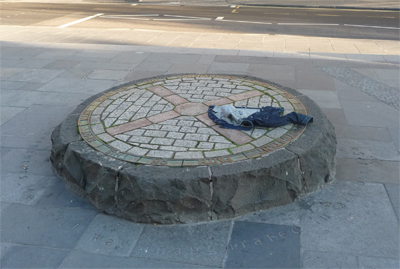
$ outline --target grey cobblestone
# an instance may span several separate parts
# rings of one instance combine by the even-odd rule
[[[149,130],[144,133],[144,136],[157,137],[164,137],[166,136],[168,132],[166,131],[150,130]]]
[[[273,139],[266,136],[264,136],[256,140],[251,142],[251,144],[252,144],[256,147],[260,147],[272,141],[273,141]]]
[[[216,150],[220,149],[224,149],[232,147],[234,145],[231,143],[216,143],[214,147]]]
[[[116,118],[106,118],[105,120],[104,118],[104,123],[105,127],[110,127],[116,120]]]
[[[185,133],[196,133],[198,128],[196,127],[191,127],[183,126],[182,128],[181,126],[180,132]]]
[[[115,139],[116,138],[124,142],[129,141],[127,140],[131,137],[129,135],[119,134],[120,135],[115,135]]]
[[[197,141],[184,140],[180,140],[176,139],[173,145],[174,146],[181,146],[191,148],[195,148],[198,143]]]
[[[175,159],[199,159],[204,158],[203,153],[201,152],[178,152],[176,153],[175,154]]]
[[[235,154],[247,151],[256,148],[250,144],[247,144],[245,145],[234,148],[231,148],[230,151],[234,154]]]
[[[216,151],[204,152],[205,157],[207,158],[223,156],[230,155],[230,153],[226,150],[218,150]]]
[[[132,136],[129,140],[129,142],[140,143],[148,143],[153,139],[150,137],[136,136]]]
[[[278,138],[287,132],[288,130],[285,129],[280,127],[278,127],[273,130],[267,133],[269,134],[266,134],[270,137],[274,138]]]
[[[97,124],[101,122],[100,119],[100,115],[95,115],[92,114],[91,118],[90,116],[90,124]]]
[[[105,132],[104,128],[102,124],[96,124],[91,126],[93,133],[97,135],[98,134],[104,133]]]
[[[161,130],[168,131],[178,132],[182,127],[173,125],[162,125]]]
[[[171,151],[176,151],[181,152],[186,151],[189,149],[185,147],[169,146],[162,146],[161,145],[160,150]]]
[[[262,135],[266,134],[267,130],[264,128],[256,128],[252,131],[251,135],[252,137],[257,138],[261,137]]]
[[[176,139],[164,138],[155,138],[151,140],[150,144],[164,145],[169,146],[173,144],[175,140]]]
[[[185,135],[184,139],[186,140],[203,141],[207,141],[209,136],[210,135],[200,134],[193,134],[189,133]]]
[[[137,129],[127,132],[124,133],[124,134],[132,136],[141,136],[145,131],[146,130]]]
[[[185,134],[184,133],[174,132],[170,132],[167,134],[167,138],[180,139],[182,139]]]
[[[172,157],[174,153],[170,151],[154,150],[150,150],[147,154],[148,157],[152,157],[165,158],[172,158]]]
[[[198,146],[196,147],[199,149],[213,149],[214,145],[214,143],[204,142],[200,142]]]
[[[121,141],[116,140],[108,144],[111,146],[123,152],[125,152],[132,148],[132,146],[128,144]]]
[[[126,123],[129,121],[127,120],[120,120],[122,119],[118,120],[113,124],[115,126]]]
[[[115,140],[115,138],[106,133],[102,133],[104,134],[97,135],[100,139],[107,143],[111,141]]]
[[[192,126],[194,123],[194,121],[182,120],[181,120],[176,124],[179,126]]]
[[[146,153],[150,150],[146,149],[137,147],[134,147],[128,151],[130,153],[137,156],[142,156],[146,155]]]
[[[141,149],[142,148],[153,149],[157,149],[161,146],[157,145],[145,144],[140,144]]]

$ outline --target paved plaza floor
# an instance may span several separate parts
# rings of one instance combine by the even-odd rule
[[[195,33],[190,44],[184,42],[184,37],[191,37],[189,32],[170,40],[172,34],[154,33],[143,34],[137,44],[121,42],[124,33],[115,31],[115,40],[99,42],[105,30],[60,29],[41,27],[21,27],[1,26],[1,215],[1,268],[290,268],[325,268],[330,267],[353,268],[399,268],[399,41],[346,40],[299,38],[291,36],[231,35],[203,35],[203,39]],[[68,192],[52,170],[50,162],[51,132],[82,102],[93,95],[133,80],[183,73],[233,75],[248,75],[263,79],[294,89],[315,101],[334,125],[338,142],[337,173],[334,182],[322,190],[300,198],[292,204],[249,214],[233,219],[193,224],[175,225],[138,224],[101,213],[84,201]],[[197,121],[184,118],[169,126],[171,130],[160,133],[144,129],[148,136],[129,135],[127,142],[147,144],[146,137],[155,138],[162,134],[156,147],[173,146],[179,137],[162,140],[181,133],[172,130],[174,126],[193,127]],[[303,39],[304,49],[291,47],[288,40]],[[151,109],[166,112],[168,104],[154,104]],[[196,135],[220,135],[198,133],[204,126],[197,124]],[[109,119],[123,121],[122,114]],[[236,91],[228,93],[230,97],[242,94]],[[180,98],[201,98],[192,95]],[[218,44],[224,37],[228,41]],[[123,135],[120,129],[115,135]],[[212,147],[222,146],[215,142]]]

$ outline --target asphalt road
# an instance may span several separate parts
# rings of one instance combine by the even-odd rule
[[[67,4],[35,3],[9,3],[0,3],[0,21],[2,25],[19,25],[24,26],[29,25],[55,27],[139,29],[173,31],[198,32],[247,33],[264,34],[281,34],[328,37],[394,40],[399,40],[400,19],[399,12],[389,11],[349,10],[294,8],[248,7],[243,6],[229,7],[158,5],[133,5],[128,3],[100,4],[75,3]]]

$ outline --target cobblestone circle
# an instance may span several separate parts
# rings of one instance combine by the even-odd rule
[[[142,164],[177,166],[191,166],[239,161],[260,156],[275,150],[294,140],[301,134],[305,127],[292,124],[276,128],[258,128],[248,131],[243,131],[221,128],[208,118],[207,112],[209,105],[221,105],[232,104],[238,107],[257,107],[272,106],[285,108],[285,114],[295,111],[303,114],[307,113],[303,105],[295,97],[281,89],[267,83],[238,77],[210,75],[183,75],[159,79],[151,79],[139,84],[125,85],[102,96],[94,101],[83,111],[78,122],[79,130],[85,141],[98,150],[108,155],[125,161]]]

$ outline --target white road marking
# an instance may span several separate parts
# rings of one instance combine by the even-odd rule
[[[131,6],[135,6],[139,4],[131,4]]]
[[[337,26],[340,24],[326,24],[310,23],[276,23],[279,25],[302,25],[317,26]]]
[[[101,13],[88,17],[82,19],[69,23],[59,26],[57,27],[60,28],[65,28],[72,25],[88,20],[89,20],[96,17],[103,15],[103,13]]]
[[[392,27],[375,26],[357,25],[356,25],[344,24],[344,26],[358,27],[369,28],[373,28],[388,29],[392,29],[399,30],[400,28]]]
[[[219,20],[223,20],[224,17],[218,17],[214,20],[218,21]]]
[[[325,14],[316,14],[316,16],[342,16],[340,15],[326,14]]]
[[[269,25],[273,23],[258,22],[244,21],[229,20],[225,20],[221,19],[222,20],[217,20],[215,21],[226,22],[234,22],[243,23],[258,24],[265,24]]]
[[[159,16],[159,14],[141,14],[139,15],[105,15],[101,17],[144,17]]]
[[[231,5],[230,8],[236,8],[236,5]]]

